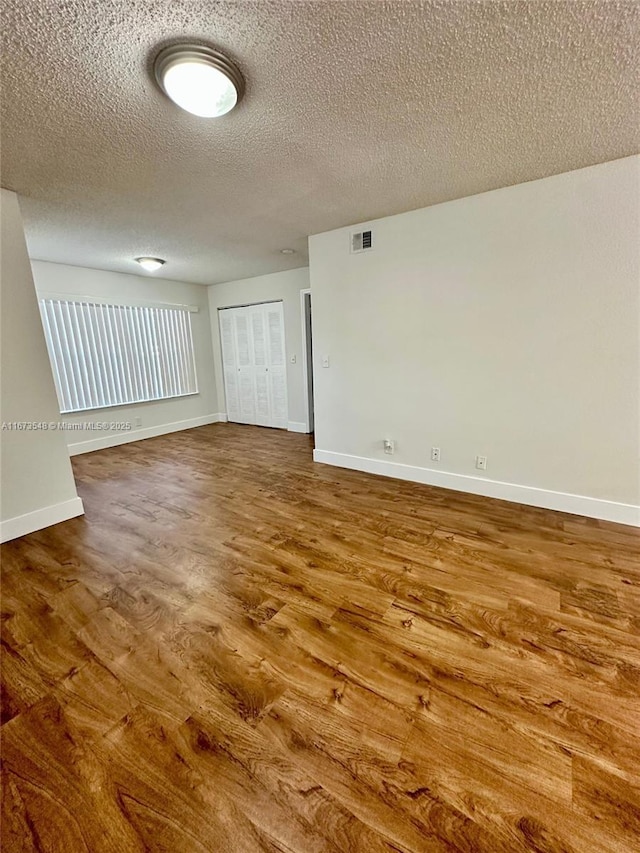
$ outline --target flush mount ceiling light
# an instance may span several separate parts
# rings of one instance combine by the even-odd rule
[[[232,110],[242,97],[244,90],[244,80],[238,68],[226,57],[212,48],[205,46],[189,44],[176,44],[164,48],[157,56],[154,63],[155,79],[160,87],[171,100],[184,110],[201,117],[219,117]]]
[[[159,258],[149,257],[139,257],[134,259],[145,271],[150,272],[154,272],[161,268],[165,264],[165,260]]]
[[[295,250],[291,248],[284,248],[280,250],[281,253],[285,255],[291,255],[295,253]]]

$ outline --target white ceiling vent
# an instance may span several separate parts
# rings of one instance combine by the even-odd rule
[[[357,253],[367,251],[372,249],[372,234],[371,230],[360,232],[355,232],[351,234],[351,253]]]

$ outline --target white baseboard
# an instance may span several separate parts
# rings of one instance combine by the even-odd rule
[[[86,441],[72,443],[68,445],[69,454],[72,456],[149,438],[178,431],[185,430],[209,424],[227,421],[227,414],[216,413],[200,417],[176,422],[167,423],[151,427],[137,429],[125,432],[111,434]]]
[[[314,461],[335,466],[483,496],[558,511],[640,527],[640,506],[626,504],[498,481],[466,475],[457,474],[382,460],[315,449],[313,455]]]
[[[85,514],[81,498],[77,497],[61,503],[46,507],[18,516],[0,522],[0,542],[6,542],[52,525]]]
[[[308,431],[306,424],[302,422],[293,422],[289,421],[287,425],[287,430],[292,432],[303,433],[307,433]]]

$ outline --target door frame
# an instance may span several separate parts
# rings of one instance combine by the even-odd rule
[[[313,371],[313,363],[309,364],[307,353],[312,341],[308,340],[307,327],[307,295],[309,298],[309,304],[311,307],[311,288],[307,288],[300,291],[302,338],[302,359],[303,389],[305,404],[305,413],[304,424],[306,433],[312,433],[314,430],[314,403],[312,391],[309,381],[309,377]]]

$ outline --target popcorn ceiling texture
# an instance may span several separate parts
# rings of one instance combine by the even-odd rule
[[[305,265],[307,235],[627,156],[640,150],[639,72],[640,4],[633,2],[528,1],[486,2],[386,0],[222,2],[186,0],[5,0],[3,18],[2,113],[2,185],[20,193],[32,257],[132,273],[134,255],[159,255],[169,261],[160,276],[208,284]],[[158,47],[181,38],[212,43],[236,61],[247,79],[246,97],[235,111],[218,120],[197,119],[172,105],[153,83],[149,69]],[[294,256],[281,256],[280,247],[296,248]]]

